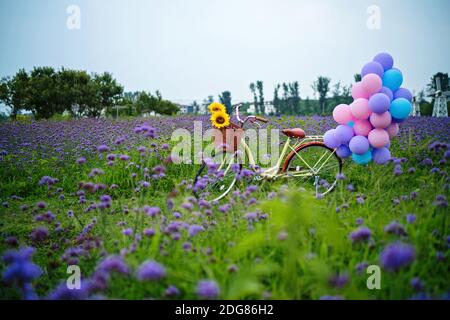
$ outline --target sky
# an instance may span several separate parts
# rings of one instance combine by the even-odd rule
[[[151,91],[160,90],[164,98],[180,102],[201,101],[209,95],[216,95],[225,90],[231,91],[233,102],[252,100],[249,83],[258,80],[264,81],[266,99],[272,99],[274,84],[299,80],[301,98],[313,97],[312,82],[320,75],[331,77],[333,84],[339,81],[343,84],[352,84],[354,74],[377,53],[383,51],[391,53],[395,60],[395,66],[402,70],[405,79],[404,86],[415,91],[423,89],[435,72],[450,72],[450,0],[214,0],[0,0],[0,77],[12,75],[20,68],[30,70],[35,66],[67,67],[95,72],[110,71],[126,91],[144,90]],[[74,4],[79,10],[79,15],[70,10]]]

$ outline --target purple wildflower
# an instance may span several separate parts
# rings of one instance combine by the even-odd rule
[[[204,231],[204,228],[202,226],[198,225],[191,225],[189,228],[188,233],[190,237],[192,237],[196,235],[200,232]]]
[[[156,280],[160,280],[166,276],[166,271],[164,266],[157,262],[155,261],[149,260],[147,261],[146,261],[140,265],[137,271],[137,278],[141,281],[152,280],[152,281]]]
[[[128,274],[129,272],[129,268],[124,260],[122,256],[108,256],[98,264],[97,269],[103,272],[109,273],[111,272],[115,272],[123,274]]]
[[[381,252],[380,257],[380,264],[388,271],[393,272],[398,270],[411,264],[415,259],[415,250],[413,246],[399,242],[397,242],[389,245]]]
[[[211,280],[203,280],[198,283],[196,292],[199,297],[205,299],[213,299],[218,297],[219,293],[219,288],[216,282]]]
[[[33,229],[30,235],[31,238],[33,242],[41,242],[47,239],[49,235],[49,232],[47,228],[45,227],[38,227],[34,229]]]
[[[406,235],[407,233],[403,225],[397,222],[397,221],[393,221],[386,226],[385,225],[384,231],[387,233],[398,235]]]
[[[354,243],[368,240],[370,239],[372,234],[371,230],[368,227],[362,226],[360,227],[359,227],[352,232],[351,231],[350,237],[351,239]]]
[[[180,295],[180,291],[179,290],[176,286],[172,285],[171,285],[164,291],[164,295],[168,297],[175,297]]]

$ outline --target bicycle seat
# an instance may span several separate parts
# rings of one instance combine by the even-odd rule
[[[300,139],[304,138],[306,134],[305,133],[303,129],[299,128],[293,128],[289,129],[284,129],[283,128],[282,133],[291,138],[296,138]]]

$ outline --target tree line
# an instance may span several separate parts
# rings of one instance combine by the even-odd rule
[[[332,85],[330,77],[322,76],[318,76],[311,86],[315,96],[312,100],[308,96],[303,99],[300,96],[300,87],[298,81],[279,83],[275,85],[271,102],[274,108],[268,112],[266,102],[271,99],[265,99],[264,92],[264,83],[260,80],[250,83],[249,88],[252,95],[252,101],[244,103],[240,110],[246,111],[252,104],[254,107],[254,113],[259,114],[292,115],[304,115],[319,114],[326,115],[331,114],[335,106],[343,103],[350,104],[353,100],[351,93],[352,84],[348,85],[342,85],[340,81]],[[421,114],[426,116],[432,114],[434,99],[432,93],[436,91],[435,78],[440,76],[441,82],[442,90],[450,90],[450,85],[449,78],[447,73],[439,72],[432,76],[429,83],[425,89],[418,92],[415,96],[419,103]],[[218,96],[220,102],[226,106],[229,113],[232,105],[232,100],[230,91],[225,91]],[[214,99],[212,94],[202,101],[203,111]],[[200,108],[196,101],[194,101],[193,113],[199,113]],[[361,74],[354,74],[354,82],[361,81]],[[450,115],[450,101],[448,105]]]
[[[21,111],[31,112],[36,119],[48,119],[55,115],[67,113],[74,117],[99,117],[102,113],[114,115],[113,107],[118,105],[133,111],[131,115],[140,114],[144,111],[165,114],[173,114],[178,112],[178,107],[169,101],[163,99],[158,91],[155,96],[147,92],[139,92],[134,100],[124,94],[124,89],[110,73],[106,72],[100,74],[96,73],[89,74],[85,71],[62,68],[58,70],[46,66],[33,68],[30,72],[20,69],[13,77],[5,77],[0,80],[0,101],[11,109],[10,115],[14,120]]]

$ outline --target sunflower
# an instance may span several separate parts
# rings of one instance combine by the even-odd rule
[[[213,126],[219,129],[224,128],[230,125],[230,118],[228,114],[226,112],[222,111],[217,111],[213,113],[210,119]]]
[[[214,114],[216,112],[226,112],[226,109],[224,105],[220,103],[216,102],[212,102],[208,107],[210,113]]]

